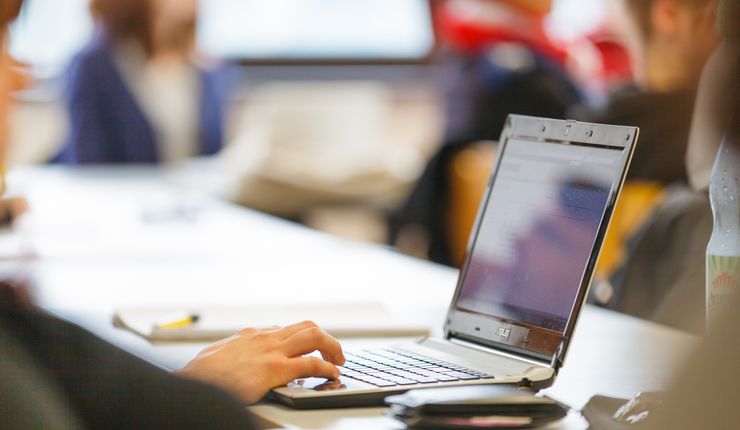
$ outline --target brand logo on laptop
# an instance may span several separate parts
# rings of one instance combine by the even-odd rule
[[[501,337],[508,338],[511,332],[511,329],[509,328],[500,327],[497,331],[497,335]]]

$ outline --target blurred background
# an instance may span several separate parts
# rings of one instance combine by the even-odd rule
[[[38,164],[153,164],[197,173],[201,187],[232,201],[350,239],[387,244],[409,254],[454,266],[459,265],[505,117],[512,113],[640,125],[661,105],[679,105],[682,110],[673,123],[661,124],[654,140],[661,142],[645,155],[636,154],[637,209],[629,213],[623,237],[635,230],[667,184],[686,183],[682,138],[661,134],[690,119],[696,75],[676,78],[650,69],[658,60],[673,67],[705,61],[697,52],[666,53],[653,43],[664,30],[633,0],[290,0],[276,2],[253,0],[27,0],[10,33],[10,52],[29,79],[24,90],[14,93],[18,102],[11,116],[12,143],[8,160],[9,168]],[[642,98],[614,108],[611,102],[647,92],[661,93],[660,99],[644,106]],[[618,265],[622,244],[617,240],[605,264],[604,277]],[[661,0],[647,3],[689,8],[690,0]]]

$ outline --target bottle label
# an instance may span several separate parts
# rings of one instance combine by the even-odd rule
[[[732,297],[740,292],[740,256],[722,256],[709,254],[707,257],[707,317],[710,328],[720,313],[721,313]]]

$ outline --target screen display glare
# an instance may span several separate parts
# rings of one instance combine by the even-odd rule
[[[588,263],[606,207],[612,185],[621,173],[622,148],[608,149],[571,144],[541,142],[511,139],[504,149],[497,174],[474,245],[456,306],[460,309],[562,333],[565,329]]]

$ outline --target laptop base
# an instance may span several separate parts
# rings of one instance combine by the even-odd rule
[[[346,353],[348,357],[377,357],[390,351],[403,351],[407,356],[418,357],[428,360],[431,366],[443,366],[460,369],[477,377],[464,380],[459,370],[450,369],[450,375],[461,375],[457,380],[446,382],[440,381],[424,383],[413,383],[402,380],[396,386],[378,386],[344,375],[336,380],[328,380],[320,378],[305,378],[294,381],[287,386],[272,390],[268,395],[269,399],[297,409],[313,409],[384,406],[384,400],[387,396],[399,394],[415,389],[504,384],[540,390],[550,386],[555,379],[555,372],[549,367],[533,363],[524,363],[506,356],[496,354],[491,351],[482,351],[439,338],[425,338],[415,343],[403,344],[392,348],[374,349]],[[354,375],[359,369],[348,362],[347,367],[342,367],[342,371]],[[442,374],[442,368],[428,367],[431,371],[426,374]],[[381,366],[390,367],[389,362],[376,359]]]

